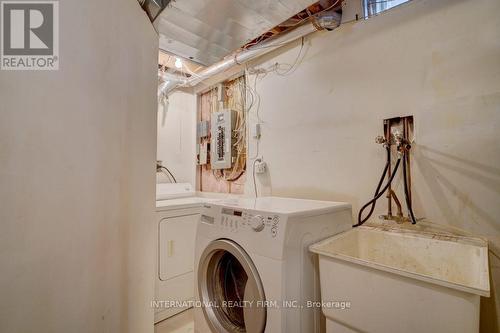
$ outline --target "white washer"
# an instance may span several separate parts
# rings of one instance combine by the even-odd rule
[[[188,302],[194,299],[194,258],[196,230],[202,208],[207,199],[193,196],[196,195],[190,184],[157,184],[157,199],[156,204],[158,225],[157,264],[155,280],[155,301],[159,301],[155,307],[155,323],[174,315],[188,308]],[[176,304],[167,302],[177,302]]]
[[[289,333],[297,332],[308,333],[324,331],[324,319],[319,306],[308,308],[308,301],[320,301],[319,278],[317,260],[307,249],[310,244],[352,228],[351,204],[343,203],[270,197],[263,198],[228,200],[206,204],[199,223],[196,240],[195,275],[197,280],[195,296],[201,307],[194,308],[195,332],[231,333],[236,332],[259,333],[263,332],[276,333],[284,332]]]

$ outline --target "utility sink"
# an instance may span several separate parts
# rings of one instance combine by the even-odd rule
[[[327,332],[479,332],[479,310],[480,296],[489,297],[490,289],[489,284],[488,249],[486,240],[478,238],[418,231],[384,226],[362,226],[327,239],[310,247],[311,251],[319,255],[320,276],[323,312],[327,318]],[[336,302],[347,302],[351,307],[335,307]]]

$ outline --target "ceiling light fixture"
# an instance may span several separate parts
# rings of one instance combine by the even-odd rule
[[[175,61],[174,66],[175,64],[175,67],[179,69],[182,68],[182,60],[180,58],[176,58]]]

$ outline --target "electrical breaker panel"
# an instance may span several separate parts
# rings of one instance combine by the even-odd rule
[[[226,109],[219,112],[215,112],[211,114],[211,152],[210,161],[212,169],[225,169],[230,168],[232,163],[233,141],[234,136],[233,132],[236,120],[236,111]]]

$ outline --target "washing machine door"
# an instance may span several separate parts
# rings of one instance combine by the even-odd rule
[[[266,321],[265,295],[258,272],[248,254],[236,243],[226,239],[219,239],[210,243],[201,255],[198,272],[198,288],[205,318],[213,333],[236,333],[240,332],[257,333],[263,333]]]

